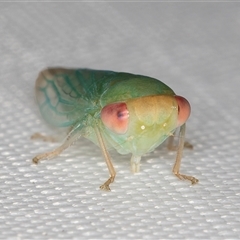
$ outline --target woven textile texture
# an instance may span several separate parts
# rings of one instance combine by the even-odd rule
[[[240,117],[239,91],[240,87],[240,3],[234,3],[176,2],[162,3],[111,2],[86,3],[62,2],[36,3],[0,3],[0,186],[0,239],[240,239],[240,125],[238,117]],[[151,76],[164,82],[178,94],[188,99],[192,107],[192,112],[187,124],[186,139],[195,146],[193,150],[185,148],[181,168],[182,173],[196,176],[200,183],[192,187],[188,181],[180,181],[171,172],[176,153],[168,151],[165,143],[151,153],[145,155],[141,162],[141,172],[133,175],[130,170],[130,156],[111,153],[117,173],[115,181],[111,186],[112,192],[100,191],[99,186],[108,178],[108,171],[99,148],[87,140],[82,139],[54,159],[34,165],[31,160],[35,155],[56,148],[60,143],[50,143],[30,140],[30,136],[36,132],[54,135],[55,131],[49,128],[41,118],[34,99],[34,84],[40,70],[51,66],[74,67],[121,71]]]

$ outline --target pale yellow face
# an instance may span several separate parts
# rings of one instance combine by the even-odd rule
[[[101,115],[102,122],[106,129],[105,137],[117,151],[123,154],[126,153],[131,153],[137,155],[142,155],[153,150],[165,140],[166,138],[170,136],[175,129],[186,121],[190,112],[190,106],[184,98],[178,96],[166,95],[155,95],[132,99],[123,102],[110,104],[103,108]]]
[[[130,148],[132,153],[139,155],[149,152],[156,148],[160,144],[168,137],[177,126],[178,108],[176,99],[172,96],[163,96],[150,96],[142,98],[134,99],[127,102],[127,106],[129,111],[129,125],[128,130],[126,133],[128,136],[128,140],[124,147],[126,148]]]
[[[147,128],[154,125],[154,124],[161,125],[164,129],[168,129],[173,127],[171,123],[171,119],[174,123],[175,128],[176,126],[176,120],[178,113],[178,107],[177,102],[174,96],[168,96],[161,95],[157,96],[149,96],[141,98],[134,99],[127,101],[127,106],[130,114],[129,116],[130,120],[130,124],[138,123],[137,124],[141,123],[140,129],[137,128],[134,130],[139,131],[143,130],[144,126]]]

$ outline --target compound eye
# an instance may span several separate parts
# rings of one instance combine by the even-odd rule
[[[178,108],[178,126],[180,126],[184,124],[186,122],[190,115],[191,109],[189,102],[184,98],[180,96],[175,96],[176,100],[177,100]]]
[[[104,125],[109,129],[114,132],[118,134],[125,134],[128,128],[129,114],[126,103],[115,103],[113,104],[106,105],[102,110],[101,113],[101,119]]]

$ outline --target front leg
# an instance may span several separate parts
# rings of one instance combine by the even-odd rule
[[[178,150],[178,146],[174,144],[174,140],[175,132],[174,134],[169,136],[168,140],[167,147],[169,151],[174,151]],[[191,143],[184,141],[184,148],[193,149],[193,145]]]
[[[109,171],[110,177],[105,183],[100,186],[101,191],[102,190],[109,191],[111,190],[109,186],[112,182],[113,184],[116,174],[116,172],[113,166],[111,158],[109,152],[107,150],[106,146],[104,142],[104,140],[98,127],[96,125],[95,130],[95,131],[99,144],[99,145],[101,149],[107,165]]]
[[[179,179],[184,180],[186,179],[187,180],[191,181],[192,184],[194,184],[198,183],[198,179],[197,179],[194,177],[182,174],[179,172],[180,170],[181,161],[183,148],[184,148],[184,140],[185,136],[186,126],[184,123],[180,128],[179,137],[179,142],[177,154],[176,160],[172,171]]]
[[[140,170],[140,166],[141,156],[138,156],[132,155],[131,160],[131,169],[132,173],[138,173]]]

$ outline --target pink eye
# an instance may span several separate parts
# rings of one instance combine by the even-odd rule
[[[104,107],[101,112],[101,117],[102,121],[107,128],[114,132],[118,134],[123,134],[127,131],[128,127],[129,113],[126,103],[113,103],[115,104],[110,104]]]
[[[178,104],[178,126],[180,126],[184,124],[186,122],[190,115],[191,109],[189,102],[184,98],[180,96],[175,96],[176,99]]]

